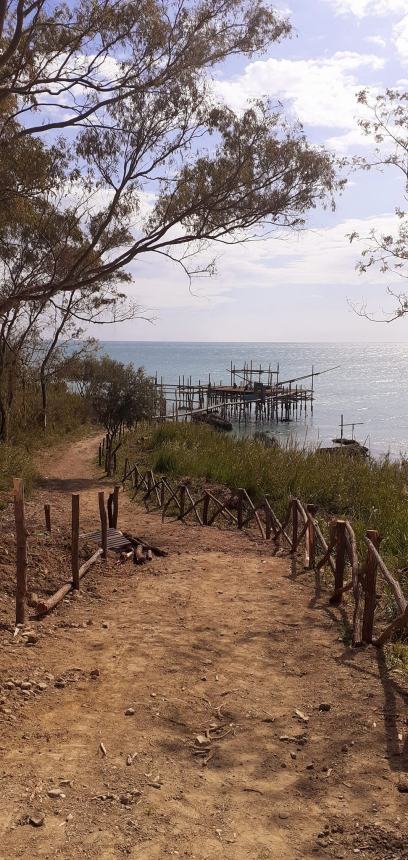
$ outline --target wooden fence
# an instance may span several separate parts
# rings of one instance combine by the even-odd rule
[[[381,647],[397,632],[408,625],[408,604],[398,581],[388,569],[379,552],[381,539],[377,531],[369,530],[364,537],[366,552],[364,558],[359,558],[355,533],[350,523],[343,519],[333,519],[329,522],[327,540],[316,518],[317,506],[310,504],[304,505],[297,497],[290,500],[285,516],[281,522],[274,511],[267,495],[255,506],[244,487],[230,493],[227,501],[218,499],[210,490],[205,489],[197,499],[184,481],[175,485],[165,476],[157,477],[151,469],[142,470],[135,464],[131,466],[126,459],[122,483],[130,483],[134,498],[139,493],[143,493],[143,501],[161,510],[163,519],[168,515],[182,521],[191,516],[200,526],[212,526],[220,517],[231,527],[241,530],[250,526],[257,529],[262,540],[271,542],[274,551],[283,550],[296,557],[303,547],[305,567],[318,571],[325,567],[333,574],[333,590],[330,603],[340,605],[346,592],[350,592],[353,600],[353,645],[372,643]],[[377,602],[377,580],[379,576],[393,595],[399,615],[374,639],[374,625]]]

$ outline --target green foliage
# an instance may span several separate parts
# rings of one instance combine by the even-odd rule
[[[35,470],[30,452],[23,446],[8,445],[0,444],[0,509],[2,506],[2,500],[1,495],[9,490],[12,484],[12,477],[17,476],[23,478],[26,491],[30,491],[35,477]]]
[[[100,358],[88,356],[84,359],[77,358],[73,363],[70,373],[70,379],[77,385],[83,396],[88,403],[94,417],[106,430],[108,434],[114,435],[121,426],[131,427],[139,421],[153,417],[156,409],[156,400],[155,387],[151,380],[145,376],[143,367],[135,370],[132,364],[125,365],[106,356]]]
[[[98,288],[99,281],[118,277],[140,253],[163,253],[179,262],[184,271],[213,270],[213,261],[195,261],[195,254],[213,240],[242,242],[256,228],[300,228],[308,211],[321,202],[332,204],[337,184],[335,158],[329,153],[308,142],[300,125],[287,120],[279,102],[251,104],[239,116],[220,101],[209,83],[211,70],[235,55],[250,55],[265,50],[292,32],[289,21],[264,0],[231,0],[220,2],[178,0],[103,0],[72,0],[68,3],[18,0],[0,2],[0,110],[0,139],[8,154],[3,172],[7,210],[3,225],[7,242],[3,252],[0,227],[0,259],[11,254],[14,269],[0,286],[0,313],[19,306],[22,301],[46,301],[62,292]],[[145,206],[146,199],[154,201],[152,208]]]
[[[34,386],[29,388],[23,400],[19,391],[15,404],[15,414],[9,443],[0,442],[0,508],[2,504],[2,495],[10,490],[13,476],[23,478],[26,492],[29,493],[35,480],[36,474],[33,458],[35,451],[46,445],[56,443],[60,440],[82,436],[90,429],[91,417],[88,404],[77,394],[69,390],[65,384],[60,383],[50,386],[49,399],[49,422],[46,435],[42,430],[41,423],[42,414],[39,390]]]

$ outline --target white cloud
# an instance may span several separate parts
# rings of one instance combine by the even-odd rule
[[[372,227],[383,233],[389,233],[395,225],[395,215],[385,214],[377,217],[364,219],[350,218],[333,226],[289,234],[284,238],[268,238],[264,240],[252,241],[220,249],[215,243],[210,250],[214,255],[220,254],[217,265],[217,275],[210,279],[193,280],[190,293],[187,279],[177,265],[153,254],[145,255],[133,263],[131,268],[134,280],[131,292],[143,306],[160,310],[171,308],[182,308],[197,311],[205,311],[220,304],[233,303],[238,291],[256,289],[279,290],[280,304],[291,303],[291,295],[284,290],[291,287],[344,288],[346,295],[367,290],[376,285],[385,288],[384,275],[373,270],[363,279],[355,270],[355,264],[364,245],[364,240],[349,243],[347,236],[354,232],[366,237]],[[387,276],[387,284],[393,281],[392,276]]]
[[[365,219],[351,218],[329,227],[307,230],[298,234],[289,234],[285,239],[270,239],[259,242],[250,242],[227,251],[219,265],[219,277],[223,286],[232,289],[236,287],[247,288],[251,286],[283,289],[301,285],[319,287],[342,286],[350,291],[356,288],[363,289],[365,281],[368,287],[375,284],[385,286],[382,272],[371,270],[364,280],[355,270],[355,264],[364,245],[364,240],[352,242],[351,246],[346,236],[355,232],[364,237],[373,228],[382,233],[390,233],[395,226],[395,215],[385,214]],[[387,284],[399,279],[387,275]]]
[[[378,35],[373,35],[365,37],[365,41],[376,46],[380,48],[385,48],[387,44],[385,39],[382,36]]]
[[[408,64],[408,14],[403,17],[399,23],[394,26],[393,31],[393,40],[401,61]]]
[[[332,136],[326,139],[325,143],[329,149],[334,150],[340,155],[345,154],[351,151],[354,152],[357,147],[359,147],[367,149],[368,143],[367,137],[363,133],[361,129],[357,126],[343,134]]]
[[[356,78],[356,71],[365,68],[376,71],[383,68],[384,60],[376,55],[351,52],[337,52],[332,57],[302,60],[270,59],[250,63],[242,75],[230,80],[216,81],[214,85],[217,94],[237,110],[243,109],[248,99],[266,96],[278,98],[291,102],[295,113],[303,123],[316,126],[351,129],[355,127],[356,94],[364,84]]]
[[[352,14],[361,19],[369,15],[378,16],[383,16],[391,14],[398,14],[406,12],[406,0],[325,0],[325,2],[330,4],[338,14]]]

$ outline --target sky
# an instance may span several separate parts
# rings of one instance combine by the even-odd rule
[[[372,271],[360,276],[355,268],[359,255],[359,243],[350,244],[346,236],[355,231],[364,237],[372,226],[388,232],[394,222],[393,209],[403,201],[400,177],[389,170],[353,173],[345,191],[337,200],[336,212],[317,210],[310,215],[307,231],[229,247],[215,246],[213,252],[217,259],[217,276],[193,281],[191,286],[178,265],[152,255],[135,262],[131,269],[133,280],[128,292],[144,309],[153,322],[137,319],[96,331],[101,340],[220,341],[407,341],[408,318],[389,324],[376,324],[360,318],[351,307],[365,302],[369,310],[380,314],[389,307],[385,289],[393,283],[388,276]],[[289,116],[301,119],[309,138],[342,156],[364,155],[366,143],[357,124],[358,112],[356,93],[366,87],[374,95],[387,87],[408,87],[408,0],[290,0],[290,4],[271,4],[288,12],[294,34],[259,59],[234,58],[218,70],[214,84],[216,95],[240,112],[248,99],[265,96],[282,101]]]

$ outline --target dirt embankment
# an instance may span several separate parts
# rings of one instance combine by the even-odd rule
[[[13,551],[11,509],[4,511],[0,573],[4,586],[1,605],[0,695],[1,755],[0,788],[0,858],[129,858],[148,860],[175,857],[203,860],[292,860],[365,857],[377,860],[408,859],[408,778],[406,690],[400,675],[391,676],[376,649],[352,650],[342,641],[347,619],[328,606],[327,595],[313,573],[292,569],[289,560],[272,558],[267,548],[242,534],[162,521],[158,514],[149,514],[121,495],[120,525],[166,548],[170,554],[140,569],[114,560],[97,564],[84,580],[80,595],[69,597],[43,622],[30,622],[33,644],[12,633]],[[26,505],[31,547],[30,587],[47,594],[68,576],[70,492],[81,491],[81,523],[86,532],[98,523],[97,491],[101,483],[94,463],[97,441],[95,437],[45,454],[40,462],[43,484]],[[52,503],[53,537],[43,535],[42,504]]]

